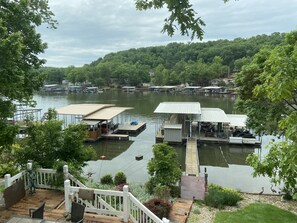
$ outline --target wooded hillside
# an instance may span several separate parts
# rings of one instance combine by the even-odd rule
[[[270,35],[260,35],[246,39],[241,38],[237,38],[233,40],[221,40],[198,43],[171,43],[165,46],[158,46],[127,50],[109,54],[82,67],[76,67],[72,66],[65,68],[43,68],[42,73],[47,76],[46,82],[49,84],[54,83],[61,83],[64,78],[73,83],[91,82],[95,86],[105,86],[116,85],[114,86],[129,85],[139,86],[143,83],[152,83],[156,85],[175,85],[185,83],[202,86],[209,85],[212,79],[224,77],[231,73],[239,71],[243,65],[251,61],[251,57],[257,53],[262,48],[273,48],[274,46],[283,44],[284,40],[284,33],[274,33]]]

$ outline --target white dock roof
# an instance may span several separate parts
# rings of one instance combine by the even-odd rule
[[[158,105],[159,106],[155,109],[154,113],[173,114],[191,114],[200,115],[201,113],[200,103],[198,102],[163,102]]]
[[[201,108],[201,116],[199,117],[198,115],[197,120],[197,121],[202,122],[209,122],[226,123],[230,123],[229,119],[223,110],[218,108]]]
[[[57,113],[60,115],[78,115],[85,116],[94,113],[94,112],[104,108],[114,106],[114,104],[73,104],[60,108],[56,109]]]
[[[244,127],[246,126],[247,116],[247,115],[230,114],[226,114],[230,121],[230,126]]]
[[[85,119],[82,120],[110,120],[121,113],[127,110],[134,109],[131,107],[107,107],[109,108],[105,108],[91,114],[83,118]]]

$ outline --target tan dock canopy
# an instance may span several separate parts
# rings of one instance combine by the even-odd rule
[[[164,103],[160,103],[158,107],[155,109],[154,113],[173,114],[189,114],[200,115],[201,113],[200,103],[198,102],[162,102]]]
[[[85,117],[84,116],[84,120],[110,120],[121,113],[127,110],[134,109],[131,107],[107,107],[109,108],[105,108]]]
[[[218,108],[201,108],[201,116],[199,117],[198,115],[197,120],[197,121],[202,122],[207,122],[224,123],[230,123],[230,122],[227,116],[223,110]]]
[[[231,114],[226,114],[228,118],[230,121],[230,126],[242,127],[246,127],[247,115],[243,115]]]
[[[85,116],[93,113],[104,108],[114,106],[114,104],[72,104],[65,107],[60,108],[56,109],[59,115],[78,115]]]

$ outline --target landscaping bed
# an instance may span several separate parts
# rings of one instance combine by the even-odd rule
[[[216,215],[219,212],[228,212],[237,211],[246,207],[251,204],[256,203],[262,203],[274,205],[274,206],[291,212],[297,215],[297,202],[295,201],[288,201],[282,200],[281,196],[267,195],[259,195],[243,193],[243,200],[240,201],[237,206],[232,206],[234,207],[227,206],[223,209],[219,209],[213,208],[207,206],[201,202],[194,202],[190,215],[187,222],[190,223],[213,223]]]

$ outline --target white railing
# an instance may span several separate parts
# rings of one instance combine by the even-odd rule
[[[75,201],[82,204],[86,207],[86,212],[94,213],[104,215],[112,216],[116,216],[122,218],[124,222],[128,222],[130,218],[130,220],[135,223],[166,223],[170,221],[166,219],[161,220],[153,213],[148,209],[130,193],[127,185],[124,186],[123,191],[99,190],[100,189],[85,188],[87,187],[82,188],[74,186],[71,186],[69,179],[64,182],[65,200],[65,206],[66,212],[70,212],[71,208],[71,202]],[[83,193],[87,192],[91,193],[90,199],[85,199],[79,192]]]
[[[165,219],[161,220],[153,213],[148,209],[138,200],[130,193],[129,194],[129,205],[128,203],[129,211],[129,218],[135,223],[159,223],[170,222]]]
[[[104,215],[121,217],[125,223],[130,220],[135,223],[169,223],[169,221],[165,218],[161,220],[132,195],[129,191],[128,185],[123,186],[123,191],[102,190],[98,189],[88,188],[68,172],[68,167],[66,164],[63,168],[65,203],[65,211],[70,212],[71,208],[71,202],[74,201],[81,203],[86,207],[86,212],[94,213]],[[57,174],[55,170],[49,169],[37,169],[35,172],[36,176],[35,183],[36,188],[40,188],[49,189],[56,188],[53,184],[57,179]],[[29,183],[30,179],[29,174],[33,165],[31,163],[27,165],[27,169],[12,177],[8,174],[5,175],[5,188],[10,186],[19,179],[23,179],[25,183],[25,189],[29,189]],[[92,193],[87,199],[81,195],[83,191]]]
[[[4,187],[6,188],[10,186],[20,179],[23,179],[25,184],[25,188],[29,187],[28,186],[28,182],[27,171],[23,171],[11,177],[11,175],[10,174],[6,174],[4,177]]]
[[[50,169],[46,169],[40,168],[36,170],[34,170],[34,179],[30,179],[30,173],[32,170],[32,163],[28,163],[27,166],[27,170],[25,170],[11,177],[10,173],[5,175],[4,184],[5,188],[9,187],[17,181],[21,179],[24,180],[25,187],[26,191],[28,188],[29,190],[30,180],[33,180],[36,188],[47,189],[51,189],[56,188],[54,189],[58,188],[54,186],[57,181],[58,178],[56,170]],[[68,176],[68,173],[63,172],[64,176]],[[66,169],[68,172],[68,166]],[[63,170],[64,172],[64,167]],[[65,177],[64,180],[66,179]]]

